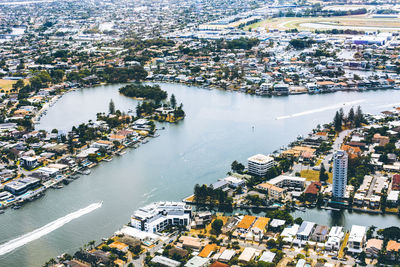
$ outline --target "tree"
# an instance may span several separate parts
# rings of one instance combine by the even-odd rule
[[[354,123],[355,115],[353,107],[351,107],[351,109],[349,111],[347,119],[350,124],[353,125],[354,125]]]
[[[170,98],[170,103],[172,108],[175,109],[177,102],[174,94],[172,94]]]
[[[355,127],[360,127],[362,122],[364,121],[364,117],[360,106],[358,106],[355,116],[354,123]]]
[[[373,225],[369,227],[367,231],[366,236],[367,240],[371,238],[372,238],[373,235],[376,229],[376,226]]]
[[[301,225],[303,223],[303,219],[301,217],[297,217],[294,221],[295,224]]]
[[[109,114],[114,114],[115,112],[115,105],[112,99],[111,98],[109,105]]]
[[[361,262],[360,264],[361,266],[365,266],[366,265],[365,261],[366,257],[366,253],[367,252],[363,251],[359,254],[359,257],[358,257]]]
[[[16,82],[16,83],[12,85],[13,89],[17,89],[16,90],[23,88],[25,85],[24,81],[22,80],[24,79],[21,79]]]
[[[342,120],[339,112],[337,111],[334,118],[333,122],[335,131],[338,132],[340,132],[342,128]]]
[[[215,219],[212,224],[211,227],[215,235],[218,236],[221,232],[222,227],[223,225],[223,221],[220,219]]]
[[[325,167],[323,163],[321,163],[320,168],[319,179],[321,182],[325,182],[327,181],[329,177],[327,173],[326,174],[326,170]]]
[[[237,161],[236,160],[232,162],[231,167],[232,171],[239,173],[242,173],[245,168],[245,166]]]

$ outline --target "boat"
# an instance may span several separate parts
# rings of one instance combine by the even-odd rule
[[[86,175],[88,175],[92,172],[88,169],[83,169],[85,170],[81,170],[80,173]]]
[[[19,205],[14,205],[12,208],[16,210],[17,209],[21,208],[23,206]]]
[[[0,210],[0,214],[4,214],[6,212],[4,210]]]

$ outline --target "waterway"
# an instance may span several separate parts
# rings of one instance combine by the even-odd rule
[[[159,131],[160,137],[154,139],[135,150],[129,150],[124,156],[115,158],[110,162],[104,162],[94,169],[90,175],[82,177],[60,190],[49,190],[44,197],[28,204],[17,210],[7,210],[5,214],[0,215],[0,244],[21,236],[91,204],[103,201],[102,207],[71,221],[59,228],[7,254],[0,256],[0,266],[40,266],[50,258],[65,252],[72,253],[91,240],[99,241],[103,237],[107,237],[129,221],[130,216],[135,209],[149,202],[161,200],[180,200],[191,193],[196,183],[212,183],[226,174],[233,160],[245,162],[248,157],[257,153],[270,153],[293,140],[300,134],[305,134],[318,124],[322,124],[331,121],[336,110],[342,106],[346,112],[352,105],[361,105],[364,111],[375,113],[400,103],[400,91],[343,92],[320,95],[299,95],[295,96],[266,98],[237,93],[171,84],[161,84],[162,88],[175,95],[179,103],[183,102],[187,117],[177,124],[162,124],[166,129]],[[107,112],[110,99],[114,101],[117,109],[124,111],[135,110],[138,101],[123,96],[118,93],[119,84],[77,90],[66,94],[47,111],[37,128],[49,130],[56,128],[68,130],[74,125],[96,119],[96,112]],[[295,214],[309,220],[330,225],[341,224],[348,228],[354,223],[382,227],[400,223],[398,217],[393,215],[379,216],[355,213],[336,213],[329,211],[320,211],[316,210]]]

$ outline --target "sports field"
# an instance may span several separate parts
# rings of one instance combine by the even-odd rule
[[[271,30],[272,29],[285,30],[297,28],[299,30],[312,30],[343,29],[371,31],[379,30],[382,31],[400,31],[400,19],[388,18],[374,18],[367,15],[356,15],[352,16],[322,17],[312,17],[302,18],[286,17],[269,19],[252,24],[246,27],[246,29],[254,29],[260,27]]]

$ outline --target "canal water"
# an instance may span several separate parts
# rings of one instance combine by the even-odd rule
[[[320,95],[299,95],[295,96],[266,98],[237,93],[171,84],[160,84],[169,94],[174,93],[179,103],[183,102],[187,117],[177,124],[160,124],[159,127],[165,126],[165,130],[159,130],[160,137],[154,139],[135,150],[129,150],[124,156],[116,157],[110,162],[105,162],[93,169],[90,175],[82,177],[60,190],[50,190],[39,200],[29,203],[18,210],[7,210],[5,214],[0,215],[0,244],[30,232],[60,218],[94,203],[103,201],[102,207],[73,220],[48,234],[0,257],[0,266],[40,266],[50,258],[65,252],[72,253],[91,240],[99,241],[103,237],[107,237],[129,221],[130,216],[135,209],[152,201],[167,200],[180,200],[191,193],[196,183],[211,183],[227,174],[232,161],[238,160],[244,163],[249,156],[258,153],[270,153],[293,140],[300,134],[305,134],[318,124],[322,124],[331,121],[336,110],[342,106],[346,112],[352,105],[361,105],[364,111],[374,113],[378,112],[400,103],[400,92],[392,90],[357,93],[342,92]],[[54,128],[69,130],[74,125],[96,119],[96,112],[107,112],[110,99],[114,101],[116,108],[122,111],[135,110],[138,101],[119,95],[118,88],[122,85],[109,85],[77,90],[66,94],[47,111],[37,128],[49,130]],[[311,210],[305,213],[300,212],[294,216],[330,225],[341,224],[348,228],[353,224],[373,225],[384,227],[400,223],[397,216],[379,216],[354,213]]]

